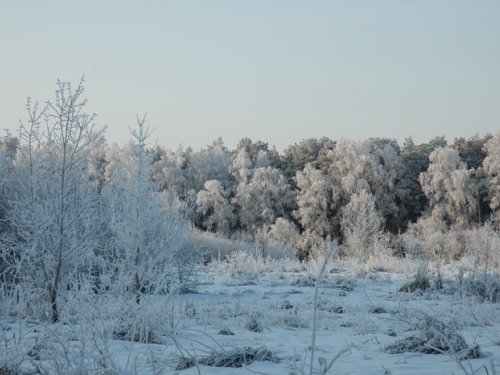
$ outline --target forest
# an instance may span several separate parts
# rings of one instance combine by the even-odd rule
[[[85,85],[83,79],[77,86],[58,80],[54,98],[42,104],[28,99],[19,131],[0,137],[0,316],[15,317],[15,322],[27,319],[54,324],[67,321],[71,313],[69,300],[85,295],[87,299],[118,296],[131,301],[129,309],[149,303],[150,296],[187,295],[199,288],[203,268],[215,264],[230,264],[239,269],[249,257],[260,262],[289,262],[305,268],[322,262],[334,241],[337,245],[329,262],[355,262],[366,264],[375,260],[446,265],[464,261],[489,275],[500,267],[500,133],[457,138],[450,142],[442,135],[417,145],[410,136],[401,144],[389,138],[370,138],[360,141],[327,137],[304,139],[279,151],[264,141],[242,138],[234,149],[228,149],[220,137],[200,150],[182,147],[172,150],[154,143],[154,134],[146,116],[138,116],[130,130],[131,141],[123,146],[106,142],[106,130],[95,115],[86,112]],[[497,289],[488,301],[496,302],[500,295]],[[6,335],[2,348],[13,348]],[[122,337],[134,341],[129,332],[122,332]],[[46,374],[56,370],[48,365]]]

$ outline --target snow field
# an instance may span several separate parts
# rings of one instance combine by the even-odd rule
[[[62,323],[53,325],[19,319],[15,316],[2,317],[1,356],[0,364],[19,362],[19,367],[27,373],[90,374],[308,374],[311,345],[315,274],[298,263],[262,265],[257,273],[249,264],[245,274],[240,271],[245,265],[234,267],[223,264],[205,266],[200,272],[197,293],[174,296],[148,296],[139,307],[131,301],[115,298],[68,299]],[[334,363],[329,374],[450,374],[473,373],[481,368],[492,370],[500,366],[500,307],[496,304],[480,302],[472,297],[461,298],[454,288],[454,279],[445,277],[443,291],[430,290],[405,293],[397,291],[412,275],[385,271],[373,272],[366,279],[352,277],[349,261],[330,266],[320,285],[317,303],[317,332],[315,354],[315,370],[319,369],[319,360],[328,362],[340,352],[346,350]],[[386,346],[418,332],[417,321],[426,314],[456,329],[469,346],[479,345],[483,358],[461,361],[463,369],[453,355],[413,353],[389,354],[383,350]],[[239,368],[228,368],[200,365],[176,371],[181,357],[192,357],[202,360],[214,352],[229,352],[243,348],[259,348],[264,346],[271,352],[276,361],[255,361]],[[234,335],[219,334],[221,330],[231,331]]]

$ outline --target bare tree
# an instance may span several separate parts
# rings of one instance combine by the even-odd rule
[[[28,99],[27,103],[28,119],[26,124],[22,122],[19,129],[21,145],[16,163],[18,172],[17,181],[19,188],[16,196],[11,199],[8,216],[16,237],[4,244],[15,252],[17,261],[16,266],[19,270],[23,281],[42,285],[49,298],[52,322],[59,321],[58,297],[63,279],[68,276],[69,269],[76,269],[75,262],[81,261],[83,255],[89,254],[94,249],[97,230],[95,222],[97,198],[88,178],[86,163],[88,155],[105,129],[96,129],[94,125],[95,116],[85,112],[86,100],[81,97],[85,89],[83,77],[75,89],[67,82],[57,81],[56,96],[54,101],[48,101],[42,109]],[[43,120],[45,126],[41,126]]]

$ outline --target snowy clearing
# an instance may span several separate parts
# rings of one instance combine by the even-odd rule
[[[68,298],[64,311],[69,311],[60,324],[44,324],[27,320],[18,321],[14,311],[2,320],[0,364],[18,362],[25,373],[168,374],[309,374],[314,306],[315,270],[293,262],[256,271],[249,266],[229,267],[224,263],[206,266],[200,270],[198,291],[174,297],[160,296],[146,296],[139,307],[136,303],[113,300]],[[314,373],[320,373],[320,363],[328,363],[341,353],[328,373],[349,374],[470,374],[490,373],[500,366],[500,305],[480,302],[475,298],[461,296],[451,272],[444,276],[442,290],[434,290],[435,280],[430,276],[430,289],[408,293],[398,291],[413,275],[378,270],[362,278],[353,276],[348,263],[330,265],[320,284],[317,304],[317,333],[314,357]],[[462,336],[470,349],[479,346],[480,358],[459,361],[460,353],[431,354],[407,352],[399,354],[388,354],[384,348],[408,337],[422,336],[420,323],[427,317],[437,319],[455,333]]]

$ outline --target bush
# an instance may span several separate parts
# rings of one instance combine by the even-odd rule
[[[500,232],[496,231],[495,230],[490,222],[486,222],[483,226],[466,231],[465,236],[466,255],[473,260],[475,268],[483,268],[487,273],[489,269],[496,268],[496,269],[500,268]]]
[[[448,229],[444,222],[429,217],[424,219],[419,219],[416,223],[410,224],[407,230],[401,237],[404,254],[413,258],[420,259],[433,259],[437,260],[441,259],[447,261],[460,259],[466,253],[465,240],[465,236],[463,231]]]

